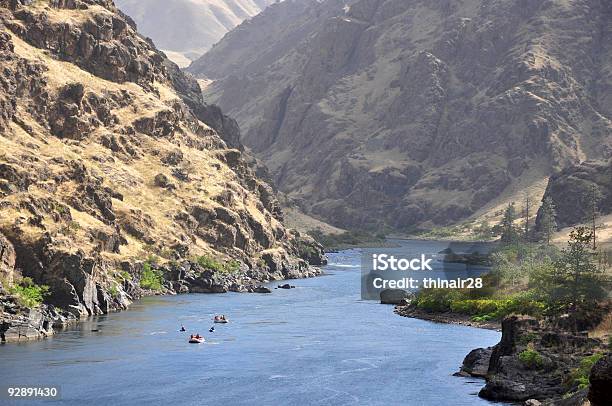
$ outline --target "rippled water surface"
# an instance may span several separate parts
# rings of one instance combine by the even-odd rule
[[[292,281],[296,289],[287,290],[277,289],[271,294],[250,294],[188,295],[146,298],[133,304],[130,310],[94,319],[45,341],[0,346],[0,382],[4,385],[61,385],[62,399],[53,403],[76,405],[167,405],[252,405],[468,405],[489,403],[475,396],[482,385],[482,381],[451,376],[471,348],[493,345],[499,340],[500,333],[467,327],[439,324],[396,316],[392,307],[360,299],[360,254],[357,249],[330,255],[330,265],[325,267],[326,275],[318,278]],[[217,325],[214,333],[208,333],[214,313],[225,313],[232,321],[226,325]],[[203,334],[208,341],[204,344],[187,344],[188,335],[193,332]],[[9,402],[0,400],[1,404],[27,405],[32,401]],[[187,328],[187,333],[177,332],[182,322]]]

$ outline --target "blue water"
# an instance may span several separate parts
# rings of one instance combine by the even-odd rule
[[[497,332],[460,326],[440,324],[396,316],[392,307],[360,299],[360,257],[358,249],[330,255],[330,265],[325,267],[326,275],[318,278],[291,281],[298,288],[289,290],[276,289],[272,294],[250,294],[186,295],[146,298],[133,304],[129,311],[96,318],[44,341],[0,346],[0,385],[61,386],[62,401],[38,402],[72,405],[164,405],[174,403],[184,405],[470,405],[489,403],[475,396],[484,382],[476,379],[453,377],[465,355],[473,348],[495,344],[501,335]],[[232,321],[226,325],[216,325],[216,333],[208,333],[214,313],[225,313]],[[192,331],[205,335],[207,344],[187,344],[187,337]],[[22,400],[13,402],[0,400],[1,404],[29,405],[35,402]],[[178,332],[181,322],[188,328],[187,334]]]

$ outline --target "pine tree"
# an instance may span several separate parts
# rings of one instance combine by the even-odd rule
[[[549,195],[544,200],[542,206],[542,211],[540,223],[540,227],[546,239],[547,244],[550,245],[550,241],[553,233],[557,230],[556,215],[556,208],[552,199]]]
[[[529,193],[530,192],[525,192],[524,195],[524,212],[523,210],[524,216],[524,240],[529,242],[530,238],[530,226],[529,222],[531,205],[531,197]]]
[[[511,202],[506,208],[502,219],[498,227],[501,229],[501,239],[502,243],[515,243],[518,239],[518,233],[514,223],[517,217],[516,214],[515,203]]]
[[[605,288],[606,282],[603,273],[595,264],[593,252],[590,248],[593,236],[591,231],[586,227],[577,227],[571,232],[567,248],[563,250],[560,257],[554,265],[554,272],[551,276],[550,285],[550,299],[556,309],[560,311],[568,311],[575,313],[581,310],[590,308],[597,301],[607,296]]]
[[[601,193],[598,188],[594,183],[590,188],[589,195],[586,200],[588,201],[587,207],[587,216],[586,221],[591,224],[592,242],[592,247],[594,251],[596,248],[596,236],[598,209],[599,202],[602,198]]]

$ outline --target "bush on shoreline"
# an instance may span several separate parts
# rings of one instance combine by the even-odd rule
[[[31,308],[37,307],[43,303],[45,297],[49,291],[49,287],[45,285],[36,285],[30,277],[24,277],[16,284],[8,288],[8,292],[16,296],[21,304],[26,307]]]
[[[231,260],[224,263],[217,260],[206,255],[203,255],[196,258],[195,261],[197,263],[202,267],[206,269],[212,270],[216,272],[223,273],[232,273],[238,271],[240,267],[240,262],[236,260]]]
[[[157,291],[161,290],[163,286],[163,275],[161,271],[153,268],[149,262],[145,262],[143,266],[143,270],[140,281],[140,286],[144,289],[152,290]]]
[[[420,291],[415,301],[417,308],[430,312],[450,312],[472,316],[473,321],[481,321],[500,320],[511,314],[522,314],[534,316],[540,316],[544,311],[546,307],[544,303],[533,299],[527,294],[517,294],[495,298],[480,298],[476,299],[471,297],[471,292],[448,289],[428,289]]]

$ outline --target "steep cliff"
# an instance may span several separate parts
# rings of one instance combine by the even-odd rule
[[[596,215],[606,215],[612,213],[612,160],[608,161],[585,161],[580,164],[570,166],[550,178],[544,197],[550,197],[555,205],[557,226],[566,227],[585,222],[591,223],[593,203],[595,199]],[[539,215],[537,220],[538,226],[542,215]]]
[[[39,331],[47,331],[50,324],[67,316],[49,316],[58,310],[69,311],[69,317],[80,317],[125,308],[130,301],[148,289],[163,292],[209,292],[254,290],[256,282],[316,274],[300,256],[311,259],[321,253],[318,245],[285,228],[274,191],[252,171],[242,152],[236,125],[216,107],[204,104],[198,84],[184,74],[148,41],[138,34],[132,21],[117,10],[111,0],[54,0],[48,1],[0,0],[0,248],[0,289],[5,293],[24,276],[50,288],[42,318],[28,316],[12,297],[0,301],[3,318],[1,333],[10,332],[10,320],[30,317]]]
[[[204,88],[204,94],[239,122],[245,144],[267,163],[277,185],[308,212],[341,227],[391,227],[402,232],[417,226],[452,223],[464,219],[522,180],[541,180],[562,168],[589,159],[608,159],[612,154],[612,6],[609,1],[513,0],[368,0],[348,1],[288,1],[268,7],[263,13],[240,25],[188,69],[197,76],[214,80]]]

